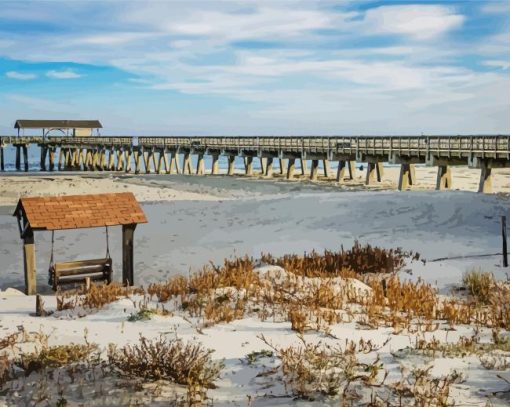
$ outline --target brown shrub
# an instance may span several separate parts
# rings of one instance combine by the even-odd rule
[[[223,362],[214,362],[211,357],[213,351],[204,349],[200,344],[185,343],[178,339],[172,340],[161,338],[150,340],[144,337],[140,337],[139,343],[134,345],[127,345],[119,349],[111,346],[108,353],[109,361],[119,375],[131,378],[142,378],[147,380],[156,381],[161,379],[188,386],[188,394],[191,401],[202,400],[205,396],[205,389],[214,387],[214,381],[218,378],[223,366]]]

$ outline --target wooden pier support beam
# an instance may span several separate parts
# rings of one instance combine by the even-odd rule
[[[492,193],[492,169],[488,164],[486,161],[482,161],[481,164],[481,171],[478,192],[481,193]]]
[[[266,161],[265,170],[265,176],[268,177],[272,177],[273,173],[273,157],[267,157]]]
[[[132,224],[128,225],[122,225],[122,254],[123,258],[122,267],[122,283],[128,286],[134,285],[134,252],[133,248],[134,232],[136,228],[136,224]]]
[[[20,145],[16,145],[16,150],[15,165],[16,171],[20,171],[21,169],[21,147]]]
[[[145,167],[145,172],[146,174],[150,174],[151,170],[151,163],[150,165],[152,151],[150,149],[149,151],[145,150],[143,152],[144,165]]]
[[[184,155],[183,162],[183,174],[192,174],[192,167],[191,156],[190,152],[186,152]]]
[[[248,176],[252,176],[253,174],[253,157],[251,156],[247,156],[249,157],[245,157],[245,174]]]
[[[279,171],[282,176],[285,172],[285,159],[280,158],[279,161]]]
[[[229,157],[228,155],[228,175],[234,175],[235,169],[235,157],[234,155],[230,155]]]
[[[125,152],[125,167],[124,169],[125,173],[130,173],[132,170],[132,160],[133,152],[132,148],[127,148]]]
[[[383,174],[384,172],[383,167],[383,163],[379,161],[370,161],[368,162],[367,163],[367,170],[365,184],[368,185],[372,185],[377,179],[377,183],[382,181]]]
[[[341,160],[338,162],[338,166],[336,180],[338,182],[343,182],[345,178],[346,174],[346,171],[348,171],[349,178],[351,181],[354,177],[355,167],[355,163],[354,161],[346,160]]]
[[[34,235],[31,228],[27,229],[23,236],[23,252],[24,266],[25,288],[25,295],[34,295],[37,293],[36,282],[36,270],[35,247]]]
[[[178,162],[177,152],[173,151],[171,154],[170,164],[168,172],[170,174],[177,174],[179,173],[179,169]]]
[[[41,148],[40,163],[40,170],[42,171],[46,171],[46,163],[47,147],[43,145],[39,148]]]
[[[219,172],[219,156],[218,154],[214,154],[212,155],[212,159],[211,174],[213,175],[217,175]]]
[[[197,159],[197,165],[196,174],[199,175],[204,175],[205,173],[205,166],[204,155],[203,153],[199,153]]]
[[[141,160],[143,153],[142,154],[138,148],[134,150],[135,171],[135,174],[140,174]]]
[[[29,167],[28,150],[28,145],[24,145],[22,146],[24,165],[24,171],[27,172],[29,171]]]
[[[310,179],[313,181],[317,180],[318,176],[319,164],[319,160],[312,160],[311,163]]]
[[[307,165],[307,160],[302,158],[300,159],[301,171],[301,175],[306,175],[307,170],[308,172]]]
[[[50,147],[49,150],[49,171],[54,171],[55,163],[55,159],[56,147]]]
[[[5,171],[4,156],[4,150],[3,145],[0,144],[0,171]]]
[[[108,165],[107,167],[109,171],[114,171],[115,169],[115,150],[111,146],[108,150]]]
[[[295,165],[295,158],[289,158],[288,161],[287,172],[287,176],[286,174],[287,179],[292,179],[294,175]]]
[[[451,169],[450,166],[446,165],[440,165],[438,168],[437,178],[436,185],[436,190],[438,190],[451,189],[452,185]]]
[[[401,165],[398,184],[398,190],[402,191],[406,189],[410,186],[416,184],[415,173],[415,165],[408,163],[402,163]]]
[[[331,176],[331,169],[329,160],[323,160],[323,166],[324,176],[328,178]]]
[[[261,175],[264,176],[266,172],[267,160],[267,158],[263,157],[259,157],[260,163]]]

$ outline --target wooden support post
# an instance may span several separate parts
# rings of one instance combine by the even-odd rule
[[[27,145],[23,145],[22,147],[24,164],[24,171],[27,172],[29,171],[29,167],[28,152],[28,147]]]
[[[21,169],[21,147],[20,145],[16,145],[16,152],[15,165],[16,171],[20,171]]]
[[[295,158],[290,158],[288,159],[287,174],[287,179],[292,179],[294,175],[295,163]]]
[[[331,169],[329,160],[323,160],[323,166],[324,176],[328,178],[330,177],[331,173]]]
[[[279,158],[279,171],[282,176],[285,172],[285,160],[281,158]]]
[[[74,163],[73,168],[76,170],[80,170],[81,168],[81,159],[82,157],[81,150],[82,152],[81,148],[78,148],[74,149]]]
[[[205,168],[204,155],[203,153],[199,153],[197,159],[197,163],[196,174],[199,175],[204,175],[205,173]]]
[[[191,176],[192,172],[191,156],[190,152],[186,152],[184,155],[183,162],[183,173],[186,174],[190,174]]]
[[[401,164],[399,179],[398,184],[398,190],[402,191],[406,189],[411,185],[415,184],[415,179],[413,179],[414,164],[404,163]]]
[[[440,190],[449,189],[452,187],[452,182],[451,171],[450,167],[446,165],[443,165],[438,167],[437,179],[436,186],[436,190]]]
[[[0,171],[5,171],[4,156],[4,150],[3,145],[0,144]]]
[[[343,182],[344,178],[345,178],[346,168],[346,161],[340,160],[338,163],[337,175],[336,180],[338,182]]]
[[[113,147],[109,147],[107,151],[108,159],[107,167],[108,171],[114,171],[115,169],[115,153],[113,149]]]
[[[38,317],[42,317],[46,315],[44,308],[44,301],[42,300],[42,296],[38,294],[36,294],[36,306],[35,315]]]
[[[133,151],[131,148],[127,148],[125,152],[126,159],[125,162],[125,166],[124,170],[126,173],[130,173],[132,169],[132,157]]]
[[[267,157],[266,166],[265,176],[268,177],[272,177],[273,173],[273,157]]]
[[[106,170],[107,166],[106,159],[106,152],[104,148],[101,148],[99,152],[99,170],[102,171]]]
[[[480,178],[478,192],[481,193],[492,193],[492,168],[489,167],[486,161],[482,161]]]
[[[150,154],[152,154],[148,151],[144,150],[143,153],[143,157],[145,169],[145,173],[149,174],[151,172],[150,163]]]
[[[89,171],[93,169],[92,165],[93,163],[92,153],[91,149],[86,148],[86,155],[85,164],[83,169]]]
[[[40,170],[42,171],[46,171],[46,163],[47,147],[43,145],[39,148],[41,148],[40,163]]]
[[[156,171],[157,174],[161,174],[162,173],[163,165],[163,153],[160,149],[158,152],[158,158],[157,162]]]
[[[228,158],[228,175],[234,175],[235,169],[235,156],[231,155]]]
[[[300,159],[301,169],[301,175],[306,175],[307,170],[308,172],[307,165],[307,160],[302,158]]]
[[[117,157],[118,161],[117,162],[117,166],[116,170],[118,171],[122,171],[124,170],[125,162],[125,157],[124,150],[120,148],[119,148],[117,152]]]
[[[376,169],[377,181],[380,182],[381,182],[384,175],[384,169],[383,162],[378,161],[376,164]]]
[[[59,171],[63,169],[64,159],[64,150],[61,146],[59,149],[58,167],[58,169]]]
[[[95,148],[94,150],[93,157],[93,167],[94,171],[96,171],[100,170],[100,152],[99,148]]]
[[[67,148],[65,148],[64,151],[64,158],[63,167],[65,171],[68,171],[70,168],[70,156],[69,151],[71,151]]]
[[[502,247],[503,263],[503,267],[508,267],[508,262],[507,243],[507,231],[506,220],[506,216],[502,216]]]
[[[169,173],[170,174],[178,173],[178,166],[177,153],[175,152],[173,152],[171,156],[170,164]]]
[[[264,176],[266,172],[267,160],[267,158],[263,157],[259,157],[260,162],[261,174],[262,175]]]
[[[376,163],[374,162],[368,162],[367,165],[367,170],[365,184],[368,185],[372,185],[374,182],[376,178]]]
[[[219,155],[215,154],[213,155],[212,156],[212,161],[211,174],[214,175],[218,174],[219,172]]]
[[[164,148],[161,152],[163,156],[164,172],[165,173],[167,174],[170,173],[170,168],[168,159],[167,152]]]
[[[248,176],[252,176],[253,174],[253,158],[252,156],[249,156],[245,157],[245,174]]]
[[[33,230],[30,228],[25,231],[23,238],[23,251],[24,265],[25,287],[25,295],[34,295],[37,293],[36,282],[36,271],[35,248],[35,244]]]
[[[312,160],[310,176],[310,179],[314,181],[317,180],[318,174],[319,164],[319,160]]]
[[[134,285],[134,244],[133,246],[134,232],[137,224],[132,224],[128,225],[122,225],[122,246],[123,262],[122,283],[127,286],[131,286]]]
[[[152,160],[154,171],[155,173],[159,173],[159,171],[156,158],[156,152],[154,151],[152,151]]]
[[[347,160],[347,166],[349,174],[349,179],[352,180],[354,179],[355,172],[356,168],[355,165],[355,161],[353,161],[349,160],[348,162]]]
[[[141,163],[141,159],[143,155],[137,148],[134,152],[135,168],[135,174],[139,174],[140,172]]]
[[[54,171],[55,161],[55,159],[56,147],[50,147],[49,152],[49,171]]]

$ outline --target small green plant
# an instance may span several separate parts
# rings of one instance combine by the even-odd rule
[[[130,314],[129,318],[128,316],[128,321],[130,322],[143,321],[149,320],[157,313],[153,310],[144,308],[135,313]]]
[[[491,291],[495,284],[495,282],[493,274],[488,272],[484,272],[479,269],[473,269],[463,274],[463,284],[466,288],[472,297],[478,302],[484,304],[489,304],[491,296]]]
[[[256,363],[259,360],[263,358],[268,358],[273,357],[274,353],[272,351],[266,350],[261,350],[259,351],[255,351],[250,353],[246,355],[246,360],[248,365],[252,365]]]

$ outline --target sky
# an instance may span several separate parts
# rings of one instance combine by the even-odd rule
[[[281,0],[263,1],[0,1],[0,134],[12,134],[15,119],[100,119],[104,127],[103,134],[132,135],[248,135],[510,134],[510,1],[303,1]]]

